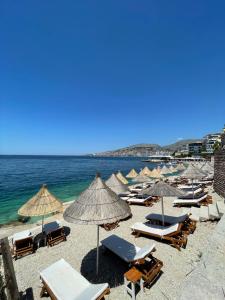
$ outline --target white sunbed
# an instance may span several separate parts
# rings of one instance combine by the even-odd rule
[[[135,196],[131,198],[127,199],[127,202],[130,204],[144,204],[148,201],[152,199],[152,197],[150,196],[145,196],[145,194],[142,198],[142,196],[135,197]]]
[[[138,231],[143,232],[147,234],[163,237],[175,233],[179,228],[179,223],[174,224],[169,226],[163,226],[159,225],[149,224],[138,222],[131,226],[132,231]]]
[[[198,188],[196,189],[185,191],[184,191],[186,195],[193,195],[194,194],[195,195],[200,193],[204,191],[203,190],[202,188]]]
[[[173,205],[184,205],[188,206],[197,205],[201,205],[201,202],[205,200],[206,200],[208,195],[206,194],[205,194],[199,198],[193,199],[176,199],[173,201]]]
[[[141,248],[115,235],[112,235],[107,238],[101,241],[101,244],[115,254],[128,263],[131,263],[145,258],[155,250],[155,245],[156,244],[152,243]]]
[[[32,235],[31,231],[27,230],[25,230],[14,234],[12,237],[12,241],[13,243],[17,241],[31,237],[33,237],[33,233]]]
[[[184,214],[179,216],[174,216],[164,215],[164,222],[170,224],[183,223],[189,216],[188,214]],[[163,220],[162,219],[162,215],[160,214],[151,213],[144,217],[148,220],[159,221]]]
[[[61,228],[61,224],[60,221],[57,220],[52,222],[45,224],[44,223],[43,230],[46,234],[48,234],[60,228]]]
[[[57,300],[88,300],[103,299],[104,295],[107,291],[109,287],[107,283],[99,284],[92,284],[78,272],[68,263],[63,259],[59,260],[40,272],[40,276],[43,283],[42,295],[46,291],[52,293]]]
[[[192,185],[186,185],[182,184],[184,185],[180,184],[182,185],[178,185],[178,189],[185,191],[184,192],[188,191],[192,191],[192,189],[195,191],[196,190],[202,187],[201,184],[193,185],[193,188],[192,187]]]

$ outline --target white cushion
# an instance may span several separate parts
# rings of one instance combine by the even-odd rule
[[[150,234],[157,235],[162,237],[168,235],[177,231],[179,226],[179,223],[172,225],[168,226],[164,226],[156,225],[145,223],[137,222],[130,228],[133,230],[135,230],[145,232]]]
[[[112,235],[107,238],[101,241],[101,244],[107,248],[118,256],[125,261],[129,263],[130,262],[140,259],[144,258],[149,254],[155,249],[155,244],[153,243],[149,244],[142,248],[138,247],[131,243],[115,235]]]
[[[81,274],[71,267],[71,265],[67,263],[64,259],[60,259],[60,260],[54,263],[48,267],[44,270],[39,273],[41,277],[51,290],[58,300],[89,300],[93,300],[97,298],[108,286],[108,284],[98,284],[94,285],[90,284],[88,280],[81,275]]]

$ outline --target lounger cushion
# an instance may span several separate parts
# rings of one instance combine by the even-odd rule
[[[24,239],[32,236],[32,233],[28,230],[24,230],[26,231],[22,231],[14,234],[13,237],[13,243],[16,241]]]
[[[156,225],[146,223],[136,222],[131,228],[132,230],[145,232],[149,234],[155,235],[163,237],[164,236],[169,235],[176,232],[177,231],[179,227],[179,223],[172,225],[168,226],[164,226]]]
[[[186,204],[188,205],[197,204],[206,199],[207,198],[207,194],[203,195],[202,197],[195,199],[175,199],[173,202],[173,204]]]
[[[182,223],[188,218],[188,214],[184,214],[179,216],[174,216],[164,215],[164,220],[166,223],[173,224],[178,223]],[[162,220],[162,216],[163,215],[159,214],[152,213],[148,215],[145,218],[148,220],[153,220],[160,221]]]
[[[67,263],[64,259],[60,259],[60,260],[54,263],[41,272],[40,273],[41,277],[51,290],[58,300],[85,300],[96,299],[108,286],[108,284],[99,284],[93,285],[88,282],[81,274],[71,267],[71,265]]]
[[[155,244],[152,243],[142,248],[138,247],[131,243],[115,235],[112,235],[107,238],[101,241],[102,245],[103,245],[118,256],[125,261],[129,263],[135,261],[139,259],[143,259],[155,249]]]
[[[61,227],[61,223],[57,220],[49,223],[45,224],[44,223],[43,230],[46,234],[52,233],[51,232],[56,230],[60,228]]]

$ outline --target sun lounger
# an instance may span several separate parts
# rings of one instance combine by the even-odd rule
[[[193,194],[195,198],[197,194],[198,195],[202,193],[203,193],[203,189],[201,188],[199,188],[197,189],[183,191],[185,192],[185,196],[189,196],[193,197]]]
[[[191,193],[185,194],[184,196],[180,197],[177,198],[182,200],[185,199],[185,200],[188,199],[197,199],[201,198],[206,195],[207,195],[207,192],[203,192],[203,191],[197,194],[195,192],[194,195]]]
[[[43,286],[40,295],[42,297],[47,293],[52,300],[87,300],[104,299],[104,296],[110,292],[109,287],[107,283],[99,284],[92,284],[84,278],[81,274],[71,267],[64,259],[60,259],[44,270],[40,272],[40,276]]]
[[[127,200],[128,203],[132,205],[133,204],[139,205],[152,206],[154,202],[152,196],[144,195],[139,195],[132,197],[128,199]]]
[[[189,216],[189,214],[185,214],[178,216],[174,216],[164,215],[164,225],[167,226],[173,225],[178,223],[182,225],[181,230],[186,232],[187,233],[192,233],[195,231],[196,227],[196,222],[191,220]],[[152,224],[162,225],[162,215],[160,214],[151,213],[145,217],[148,221]]]
[[[202,186],[201,184],[193,184],[193,187],[192,186],[192,185],[188,185],[182,184],[184,185],[178,185],[178,188],[184,191],[184,192],[188,191],[192,191],[192,189],[195,191],[196,190],[203,187]]]
[[[64,227],[62,227],[59,221],[55,221],[53,222],[52,222],[45,224],[43,228],[43,232],[45,233],[46,237],[47,244],[48,246],[52,246],[62,241],[66,241],[66,236],[64,231]]]
[[[186,246],[187,240],[186,236],[181,230],[181,224],[176,224],[168,226],[163,226],[146,223],[141,223],[139,222],[134,224],[131,228],[133,234],[137,237],[141,236],[139,235],[141,234],[167,241],[173,246],[179,250],[180,250],[181,247],[185,247]]]
[[[112,235],[107,238],[101,241],[101,244],[119,257],[126,262],[129,263],[140,262],[138,261],[143,260],[151,254],[155,249],[155,244],[153,243],[149,244],[142,248],[138,247],[131,243],[123,239],[116,235]]]
[[[13,247],[12,250],[13,255],[16,260],[19,256],[22,256],[34,252],[34,246],[33,237],[32,233],[28,230],[27,230],[20,232],[13,235],[12,240]]]
[[[208,193],[204,194],[201,197],[193,199],[176,199],[173,201],[173,205],[176,206],[192,206],[197,205],[195,206],[207,205],[212,203],[212,201],[211,197],[206,194]]]

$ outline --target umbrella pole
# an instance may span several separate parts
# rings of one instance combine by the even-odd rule
[[[161,201],[162,215],[162,224],[164,227],[164,208],[163,197],[161,197]]]
[[[43,232],[44,220],[44,214],[42,217],[42,234]]]
[[[96,266],[96,275],[98,275],[99,267],[99,225],[97,225],[97,251]]]
[[[193,178],[192,180],[192,194],[193,198],[191,199],[194,199],[194,195],[193,184]]]

